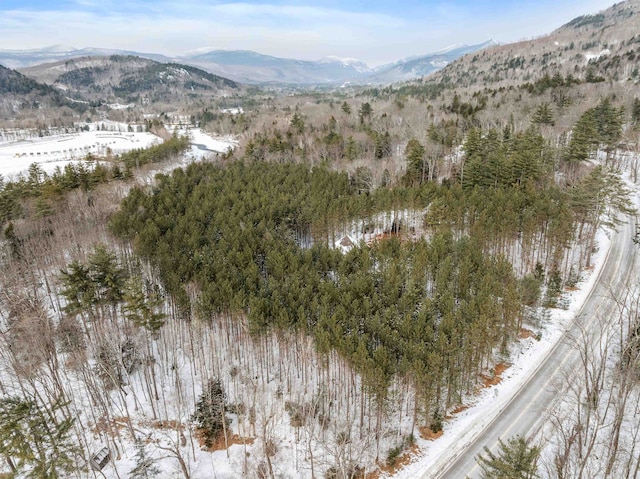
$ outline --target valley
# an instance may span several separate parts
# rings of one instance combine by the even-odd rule
[[[468,477],[612,478],[639,477],[640,399],[637,265],[640,149],[640,101],[637,72],[639,1],[629,0],[579,17],[541,37],[509,44],[479,43],[406,59],[375,71],[355,60],[297,61],[247,51],[199,50],[183,56],[137,53],[132,49],[49,49],[0,52],[0,216],[0,475],[19,478],[167,478],[352,479]]]

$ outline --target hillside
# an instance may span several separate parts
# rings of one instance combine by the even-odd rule
[[[49,108],[53,108],[69,106],[77,107],[66,100],[62,94],[56,89],[48,85],[41,83],[18,72],[0,65],[0,114],[4,118],[8,118],[13,116],[26,110],[41,110]]]
[[[399,61],[393,64],[378,68],[375,72],[367,77],[367,81],[373,83],[389,83],[414,79],[415,78],[423,77],[442,69],[452,62],[464,55],[488,48],[496,43],[492,40],[480,44],[455,46],[444,50]]]
[[[640,54],[640,0],[632,0],[619,3],[600,13],[578,17],[548,35],[533,40],[504,45],[493,46],[473,55],[467,55],[434,75],[430,83],[444,82],[455,87],[474,86],[507,86],[523,82],[535,82],[545,77],[577,79],[588,82],[596,82],[605,80],[639,82],[640,78],[638,71],[638,58]]]
[[[24,74],[59,89],[89,100],[114,100],[132,103],[179,102],[187,98],[216,97],[238,89],[239,85],[233,81],[214,75],[195,67],[173,63],[162,63],[138,57],[113,55],[108,57],[84,57],[26,68],[22,70]]]

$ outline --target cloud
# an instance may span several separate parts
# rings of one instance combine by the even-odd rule
[[[397,8],[380,11],[360,11],[350,7],[348,2],[326,2],[319,6],[302,1],[284,4],[271,3],[229,2],[218,3],[201,0],[170,1],[70,0],[63,11],[50,6],[47,10],[19,9],[0,11],[3,20],[0,25],[3,48],[21,49],[42,47],[53,44],[68,44],[80,48],[90,46],[177,55],[206,45],[222,49],[248,49],[271,55],[303,59],[315,59],[330,55],[359,58],[372,64],[394,61],[410,55],[427,53],[455,43],[477,43],[493,38],[500,41],[514,41],[523,37],[546,33],[576,15],[603,8],[608,0],[568,1],[553,18],[549,13],[549,0],[513,4],[491,0],[445,2],[441,0],[399,3]]]
[[[374,37],[386,31],[402,29],[405,23],[402,19],[383,14],[354,12],[313,6],[237,3],[225,3],[214,5],[197,1],[144,3],[126,2],[126,8],[104,10],[105,1],[98,3],[91,0],[77,0],[86,7],[65,11],[48,10],[44,11],[16,10],[2,12],[4,18],[0,33],[7,41],[7,48],[28,48],[57,43],[71,44],[77,47],[94,46],[140,50],[176,54],[207,44],[229,49],[252,49],[271,54],[293,56],[308,59],[321,57],[338,51],[344,55],[351,46],[363,52]]]

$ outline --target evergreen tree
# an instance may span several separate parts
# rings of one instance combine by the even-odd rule
[[[389,132],[379,133],[375,131],[371,131],[374,141],[374,157],[377,159],[381,159],[389,157],[391,154],[391,138]]]
[[[223,433],[229,425],[231,421],[225,416],[226,404],[226,394],[219,379],[212,379],[206,385],[196,405],[195,411],[192,417],[204,435],[206,447],[211,447],[214,443]]]
[[[598,143],[603,145],[606,150],[608,155],[616,148],[622,135],[623,116],[624,112],[623,108],[616,108],[612,106],[609,98],[604,98],[598,106],[593,109],[594,118],[598,135]]]
[[[119,264],[115,254],[107,249],[105,245],[99,244],[89,256],[87,266],[76,260],[72,261],[66,270],[61,270],[61,278],[63,285],[62,293],[67,300],[66,311],[71,314],[77,314],[99,305],[110,305],[115,307],[123,298],[126,276],[126,272]]]
[[[538,106],[536,110],[532,119],[532,123],[540,125],[542,124],[549,125],[553,126],[554,124],[553,115],[551,111],[549,103],[543,103]]]
[[[71,433],[74,420],[63,416],[62,411],[65,405],[59,402],[46,408],[36,403],[35,399],[14,397],[0,398],[0,452],[15,474],[24,471],[24,477],[36,479],[56,479],[69,477],[69,473],[76,469],[75,459],[78,449],[71,439]]]
[[[496,454],[490,451],[488,447],[484,447],[485,455],[481,455],[476,459],[482,470],[482,479],[534,479],[539,477],[537,470],[538,459],[540,455],[540,448],[536,446],[530,446],[522,436],[517,436],[508,440],[506,444],[501,440],[499,440],[500,451]]]
[[[127,280],[124,291],[123,296],[125,303],[124,307],[125,317],[133,322],[137,325],[144,328],[155,334],[163,325],[165,315],[156,311],[161,304],[161,300],[154,294],[148,297],[143,290],[142,280],[135,275]]]
[[[147,455],[143,442],[138,440],[135,445],[136,449],[136,454],[135,458],[136,462],[136,466],[129,472],[129,479],[151,479],[157,477],[161,472],[159,468],[154,464],[154,460]]]
[[[292,118],[290,124],[292,130],[297,134],[302,134],[304,131],[305,125],[304,121],[298,113],[296,112]]]
[[[598,143],[598,132],[596,127],[596,123],[593,110],[590,110],[583,114],[574,127],[566,156],[566,160],[571,164],[575,164],[589,159],[596,148]]]
[[[22,251],[22,245],[15,232],[13,222],[10,222],[4,230],[4,235],[8,243],[10,255],[15,259],[20,259],[22,256],[21,249]]]
[[[28,176],[27,180],[29,188],[34,193],[42,183],[47,179],[47,175],[42,168],[38,163],[32,163],[28,169]]]
[[[65,309],[66,313],[75,314],[80,313],[95,303],[95,293],[93,289],[93,285],[89,278],[88,268],[75,259],[68,266],[66,270],[61,270],[60,277],[63,284],[62,294],[65,298],[67,302]]]
[[[429,172],[425,171],[426,165],[424,159],[425,149],[421,143],[416,139],[412,137],[409,141],[405,149],[405,155],[407,164],[406,177],[410,184],[418,184],[424,182],[424,181],[428,173]]]
[[[633,102],[632,109],[632,122],[635,127],[636,127],[640,126],[640,98],[635,98]]]
[[[369,120],[371,119],[371,116],[373,112],[371,105],[367,102],[366,102],[361,105],[361,107],[358,113],[359,115],[360,123],[363,124],[365,118]]]
[[[344,147],[343,152],[344,157],[351,161],[355,160],[358,155],[358,145],[354,138],[350,136],[346,140]]]

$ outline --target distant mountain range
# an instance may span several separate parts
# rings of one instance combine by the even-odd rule
[[[55,45],[46,48],[25,50],[0,50],[0,64],[8,68],[17,69],[41,64],[82,57],[120,55],[125,56],[129,55],[141,57],[161,62],[171,62],[170,58],[162,55],[150,53],[144,53],[122,50],[95,48],[88,48],[78,49],[61,45]]]
[[[414,79],[426,76],[445,67],[450,63],[467,54],[475,52],[498,44],[495,41],[491,40],[480,44],[472,45],[458,45],[436,52],[416,57],[412,57],[377,69],[374,73],[367,77],[368,81],[374,83],[389,83]]]
[[[215,50],[209,52],[179,58],[184,63],[193,64],[213,73],[238,81],[246,83],[324,84],[329,83],[340,83],[359,80],[364,78],[373,71],[365,64],[356,60],[347,61],[336,58],[327,58],[317,61],[309,61],[281,58],[244,50],[232,51]]]
[[[0,50],[0,64],[15,69],[68,60],[81,57],[130,56],[142,57],[163,63],[178,63],[196,66],[216,75],[240,82],[254,84],[288,84],[301,85],[354,83],[358,84],[381,83],[388,83],[422,77],[440,69],[466,53],[471,53],[495,44],[492,40],[481,44],[456,46],[445,50],[406,59],[380,67],[372,68],[359,60],[329,57],[314,61],[281,58],[244,50],[230,51],[224,50],[196,51],[177,57],[129,51],[94,48],[75,49],[70,47],[56,46],[34,50]]]

